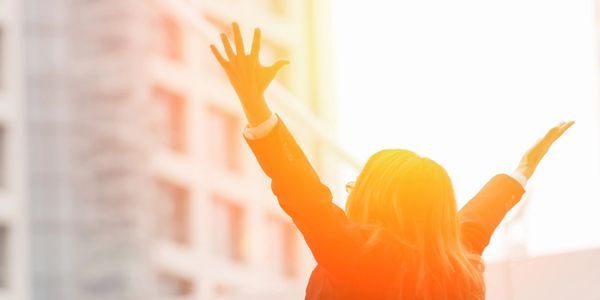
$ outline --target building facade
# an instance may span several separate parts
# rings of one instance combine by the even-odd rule
[[[231,36],[231,21],[238,21],[247,39],[255,26],[263,29],[261,55],[266,65],[278,58],[289,58],[293,64],[281,72],[269,91],[267,98],[296,134],[307,153],[327,182],[337,185],[335,165],[339,164],[340,151],[332,144],[326,128],[331,128],[333,103],[329,87],[327,67],[317,67],[322,54],[328,51],[318,43],[328,33],[317,30],[326,19],[319,16],[326,7],[324,1],[158,1],[154,22],[160,30],[159,40],[155,41],[158,51],[152,60],[150,84],[154,97],[166,105],[162,116],[168,118],[165,135],[166,146],[155,154],[153,165],[161,186],[166,193],[161,228],[168,228],[160,238],[154,258],[166,280],[170,282],[167,293],[177,296],[207,299],[297,299],[303,297],[306,282],[314,262],[301,237],[279,207],[269,188],[269,181],[262,173],[240,134],[245,124],[237,98],[224,73],[207,50],[211,43],[219,44],[218,34],[223,31]],[[194,212],[186,218],[182,216],[187,210]],[[184,120],[185,124],[176,124],[174,120]]]
[[[23,62],[22,35],[20,31],[22,23],[22,6],[16,1],[3,1],[0,5],[0,170],[0,299],[26,299],[28,295],[27,282],[30,272],[28,265],[28,256],[24,252],[28,244],[28,213],[26,202],[22,200],[27,197],[24,180],[25,176],[25,161],[21,146],[24,142],[25,130],[25,120],[23,116],[24,109],[22,83],[25,71]]]
[[[585,250],[538,257],[520,258],[513,258],[500,262],[491,263],[486,266],[485,276],[486,282],[486,299],[493,300],[554,300],[571,299],[592,300],[600,298],[600,288],[598,284],[600,280],[600,249]]]
[[[268,64],[279,58],[291,59],[292,65],[285,68],[269,90],[268,99],[293,131],[327,185],[342,187],[336,172],[340,164],[356,167],[356,163],[333,142],[334,106],[329,79],[327,1],[255,0],[201,1],[169,0],[128,1],[40,0],[12,1],[0,3],[2,34],[0,128],[1,153],[0,200],[0,299],[301,299],[314,262],[301,237],[270,191],[270,186],[240,134],[246,123],[232,88],[209,50],[209,44],[217,42],[220,31],[230,33],[230,22],[239,21],[248,37],[255,26],[263,29],[262,59]],[[344,196],[340,189],[333,190],[338,199]]]

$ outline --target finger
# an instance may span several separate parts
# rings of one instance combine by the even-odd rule
[[[560,123],[549,131],[544,138],[545,145],[546,151],[557,139],[561,137],[564,132],[574,124],[573,120],[570,122],[562,122]]]
[[[560,133],[560,128],[563,126],[564,122],[562,122],[557,125],[553,127],[549,130],[548,131],[543,138],[543,142],[547,144],[551,144],[558,136],[559,131]]]
[[[561,136],[575,123],[572,121],[571,121],[563,124],[559,129],[559,133],[557,138]]]
[[[574,121],[570,121],[566,123],[565,123],[562,128],[561,131],[564,132],[570,128],[571,126],[575,124],[575,122]]]
[[[233,26],[234,38],[234,42],[236,46],[236,55],[241,56],[245,55],[245,52],[242,38],[239,26],[235,21],[232,26]]]
[[[259,54],[260,44],[261,34],[261,30],[258,28],[256,28],[254,32],[254,36],[250,55],[256,58],[258,58]]]
[[[228,69],[229,67],[228,63],[223,57],[219,51],[216,47],[216,46],[211,44],[210,47],[214,56],[215,56],[217,60],[221,65],[224,69]]]
[[[273,76],[284,66],[290,63],[288,60],[280,60],[278,61],[268,68],[269,72]]]
[[[221,38],[226,54],[230,61],[233,61],[234,57],[235,59],[235,54],[234,54],[230,44],[229,40],[225,34],[223,33],[220,34]]]
[[[569,122],[562,122],[554,128],[553,129],[553,133],[555,137],[556,138],[560,137],[568,128],[574,124],[575,123],[571,121]]]

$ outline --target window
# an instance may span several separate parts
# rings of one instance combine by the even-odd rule
[[[271,10],[275,15],[280,16],[285,16],[287,12],[287,1],[285,0],[268,0],[270,5]]]
[[[159,52],[169,58],[176,61],[181,61],[183,57],[183,33],[181,28],[179,24],[170,16],[166,15],[162,15],[158,21],[159,38],[157,47]]]
[[[6,69],[4,56],[5,54],[4,50],[7,45],[6,46],[5,40],[4,29],[0,27],[0,67],[1,65],[0,72],[0,88],[1,90],[4,86],[5,74],[5,69]]]
[[[5,156],[6,154],[7,142],[6,132],[4,127],[0,125],[0,188],[5,187],[6,187],[6,171],[7,169]]]
[[[220,299],[223,298],[228,298],[226,299],[232,298],[232,297],[236,292],[236,287],[230,284],[224,283],[216,283],[213,287],[214,295]]]
[[[214,28],[220,32],[227,34],[227,35],[231,38],[232,29],[231,24],[211,14],[205,14],[205,19],[214,26]]]
[[[294,277],[298,275],[297,252],[298,246],[296,238],[296,230],[292,224],[278,217],[270,216],[267,219],[267,237],[269,245],[266,262],[268,266],[268,268],[278,273],[283,274],[288,277]]]
[[[159,274],[159,279],[160,293],[161,297],[167,297],[169,298],[174,297],[178,297],[191,296],[194,291],[194,284],[191,280],[169,273],[164,272]]]
[[[210,134],[210,154],[213,161],[225,169],[232,171],[238,171],[241,167],[241,154],[242,130],[239,117],[216,107],[212,107],[210,110],[210,122],[209,126]]]
[[[186,120],[186,106],[185,99],[179,94],[158,86],[154,88],[153,94],[158,103],[159,115],[159,137],[164,145],[178,152],[184,152],[186,147]]]
[[[159,231],[161,237],[174,242],[178,244],[185,245],[189,244],[190,240],[190,196],[188,190],[183,187],[164,180],[159,180],[159,210],[160,218]]]
[[[238,261],[239,262],[244,260],[244,212],[242,207],[222,197],[215,197],[213,202],[214,208],[213,214],[214,238],[215,253],[222,255],[234,261]]]
[[[0,225],[0,289],[5,289],[8,285],[8,256],[8,246],[9,248],[8,239],[8,228],[4,225]]]
[[[133,41],[129,37],[129,33],[122,31],[107,30],[96,33],[94,38],[96,42],[93,45],[93,50],[97,53],[101,55],[106,55],[110,53],[121,53],[127,49],[130,48]],[[116,22],[118,18],[113,19],[107,18],[104,22]]]

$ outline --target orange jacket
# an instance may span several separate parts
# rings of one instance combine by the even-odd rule
[[[328,187],[324,186],[302,151],[281,119],[268,135],[256,140],[246,139],[263,170],[272,180],[272,189],[282,208],[291,218],[303,236],[318,264],[310,277],[305,299],[325,299],[329,300],[342,299],[393,299],[394,275],[402,260],[401,247],[392,236],[372,225],[355,224],[347,218],[344,211],[332,202],[332,195]],[[465,205],[459,212],[462,240],[467,249],[480,255],[488,244],[494,231],[505,215],[520,199],[524,192],[523,187],[515,180],[508,175],[500,174],[491,179],[476,196]]]

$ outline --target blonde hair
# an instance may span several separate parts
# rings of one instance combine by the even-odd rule
[[[405,150],[387,149],[374,154],[367,162],[350,193],[346,206],[348,218],[358,223],[377,225],[393,233],[402,243],[406,249],[403,255],[403,265],[399,267],[400,273],[398,294],[404,299],[483,299],[484,291],[481,257],[465,250],[460,240],[457,207],[452,184],[447,172],[438,164],[430,159],[422,157],[413,152]]]

